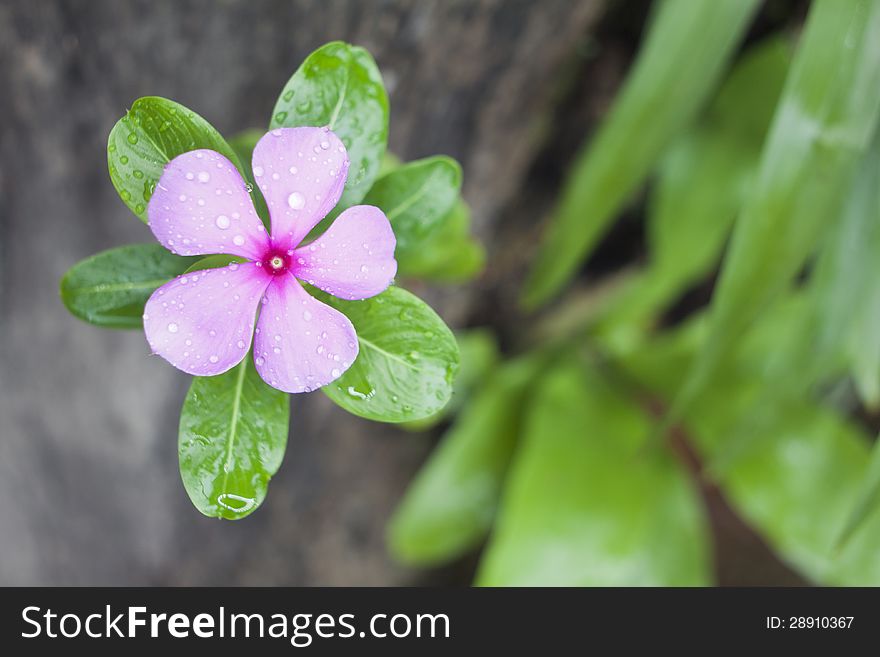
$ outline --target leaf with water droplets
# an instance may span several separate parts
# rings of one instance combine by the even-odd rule
[[[167,163],[177,156],[196,149],[210,149],[218,152],[228,159],[244,174],[242,167],[236,154],[223,138],[205,119],[173,101],[158,97],[145,97],[136,100],[129,111],[119,120],[111,131],[108,141],[108,165],[112,182],[123,201],[142,221],[147,222],[146,207],[153,191]]]
[[[359,354],[352,366],[338,379],[322,389],[333,401],[353,414],[373,420],[394,423],[413,421],[430,416],[442,409],[450,399],[453,382],[459,366],[459,351],[455,337],[443,321],[428,305],[406,290],[392,286],[379,295],[362,301],[344,301],[313,289],[312,293],[326,303],[345,314],[353,322],[360,344]]]
[[[197,509],[207,516],[238,520],[254,511],[264,500],[269,480],[279,469],[286,448],[289,418],[289,396],[267,385],[256,372],[252,356],[248,352],[241,364],[218,376],[194,378],[181,411],[178,449],[181,476],[186,490]]]
[[[387,143],[389,110],[388,99],[379,70],[370,54],[365,49],[340,42],[331,42],[312,52],[288,81],[274,108],[270,128],[310,126],[329,126],[345,144],[351,164],[344,191],[337,208],[342,209],[358,203],[367,192],[378,174]]]
[[[62,301],[73,315],[95,325],[111,328],[141,328],[144,304],[154,290],[184,271],[194,263],[197,259],[173,255],[158,244],[134,244],[101,252],[74,265],[62,278],[60,288]]]
[[[472,243],[468,235],[470,220],[468,207],[458,199],[461,183],[461,168],[454,159],[444,156],[434,156],[398,166],[378,179],[364,199],[365,204],[377,206],[385,212],[392,225],[397,241],[395,252],[399,275],[429,278],[447,276],[450,280],[464,278],[478,270],[482,263],[482,249]]]

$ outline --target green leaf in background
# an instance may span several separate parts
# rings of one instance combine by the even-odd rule
[[[250,352],[238,366],[218,376],[194,378],[181,411],[178,449],[181,475],[186,490],[197,509],[206,516],[238,520],[253,511],[264,501],[269,479],[276,473],[282,462],[288,436],[289,408],[288,395],[269,386],[258,376]]]
[[[112,328],[141,328],[144,304],[155,289],[182,273],[195,262],[195,258],[182,257],[172,254],[159,244],[134,244],[101,252],[74,265],[62,278],[60,288],[62,301],[73,315],[95,325]]]
[[[275,105],[270,127],[329,126],[345,144],[351,162],[348,179],[338,208],[345,208],[360,202],[370,188],[378,173],[387,142],[389,113],[388,99],[380,73],[371,55],[365,49],[340,42],[331,42],[311,53],[289,80]]]
[[[315,296],[346,315],[352,321],[358,336],[360,349],[357,359],[343,375],[333,383],[322,388],[323,392],[341,407],[354,414],[371,420],[394,423],[415,421],[435,414],[448,403],[459,364],[459,352],[455,337],[440,317],[426,304],[417,297],[401,288],[392,286],[379,295],[362,301],[345,301],[311,289]]]
[[[708,275],[717,263],[733,222],[742,205],[759,160],[762,145],[784,82],[791,56],[790,44],[780,37],[771,37],[748,50],[735,66],[700,122],[677,139],[659,162],[656,181],[649,196],[647,226],[650,255],[649,268],[627,292],[621,295],[604,322],[603,330],[621,330],[621,324],[647,325],[664,308],[693,284]]]
[[[657,9],[649,32],[623,88],[595,137],[578,158],[563,190],[561,199],[551,219],[524,290],[523,303],[531,308],[541,305],[557,294],[589,254],[617,212],[642,182],[673,137],[689,124],[714,88],[759,3],[755,0],[666,0]]]
[[[792,282],[817,247],[817,242],[838,217],[841,196],[847,191],[855,166],[869,145],[880,107],[880,40],[880,2],[859,0],[817,0],[812,5],[762,157],[755,185],[738,220],[713,299],[710,335],[688,383],[674,405],[668,421],[673,421],[715,374],[735,343],[754,321]]]
[[[403,428],[416,431],[426,430],[456,413],[468,399],[472,392],[480,387],[495,369],[500,357],[497,341],[493,333],[488,329],[471,329],[455,333],[460,355],[460,366],[453,385],[453,394],[448,404],[439,412],[422,420],[406,423]]]
[[[782,559],[817,584],[851,586],[880,585],[880,514],[870,514],[842,549],[839,537],[861,494],[869,462],[869,436],[833,409],[806,394],[798,379],[802,372],[789,370],[786,378],[780,374],[793,356],[783,356],[776,365],[777,351],[803,329],[808,297],[803,295],[774,306],[739,346],[734,357],[727,359],[713,385],[700,391],[683,416],[685,431],[707,467],[704,476],[719,485],[727,501],[768,543]],[[619,361],[630,375],[667,400],[674,397],[687,378],[688,367],[701,350],[711,327],[708,316],[702,315],[673,331],[662,335]]]
[[[436,230],[453,209],[458,198],[461,185],[461,169],[456,161],[445,156],[435,156],[401,165],[377,180],[364,199],[363,203],[381,208],[387,215],[397,239],[395,254],[401,276],[409,275],[411,268],[418,268],[424,244]]]
[[[867,470],[860,485],[859,492],[842,528],[835,545],[838,550],[843,549],[851,538],[872,515],[877,515],[877,511],[880,506],[880,440],[875,440]]]
[[[479,389],[414,480],[391,521],[388,534],[389,545],[394,555],[403,562],[421,565],[432,565],[450,560],[477,546],[487,535],[493,521],[504,478],[520,432],[520,422],[527,389],[537,372],[540,359],[534,356],[508,363],[501,368]]]
[[[236,154],[219,133],[203,118],[182,105],[160,97],[145,97],[136,100],[129,111],[119,120],[111,131],[108,142],[108,163],[111,180],[122,200],[143,222],[147,222],[146,209],[156,184],[168,162],[178,155],[197,149],[210,149],[218,152],[230,160],[239,170],[243,170]]]
[[[812,360],[814,369],[843,364],[852,374],[858,391],[865,405],[876,410],[880,404],[880,130],[873,145],[860,164],[840,219],[833,228],[820,256],[811,284],[813,289],[815,316],[810,325],[817,328],[816,348]]]
[[[708,528],[700,500],[684,469],[666,449],[634,456],[650,425],[642,410],[577,359],[571,359],[541,379],[530,402],[521,442],[504,489],[499,517],[478,572],[477,584],[492,586],[628,586],[696,586],[710,583]]]
[[[401,276],[408,276],[437,283],[460,283],[471,279],[478,275],[484,268],[486,257],[484,248],[470,233],[471,222],[470,209],[460,198],[450,212],[442,219],[434,232],[419,246],[418,250],[401,265]]]

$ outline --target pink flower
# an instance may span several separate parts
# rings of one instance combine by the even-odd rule
[[[146,336],[152,350],[186,373],[205,377],[220,374],[239,364],[249,351],[253,337],[256,369],[269,385],[290,393],[310,391],[334,381],[356,360],[359,341],[348,317],[314,298],[300,285],[300,279],[339,298],[354,300],[375,296],[387,288],[396,273],[395,238],[386,215],[377,207],[362,205],[345,209],[325,233],[308,245],[300,244],[307,234],[338,203],[350,166],[345,147],[329,128],[274,129],[260,140],[253,151],[253,172],[271,215],[271,236],[267,233],[251,202],[246,183],[230,161],[213,150],[197,150],[175,157],[165,168],[148,206],[149,225],[158,240],[173,253],[184,255],[230,254],[246,258],[248,262],[184,274],[157,289],[147,302],[143,317]]]

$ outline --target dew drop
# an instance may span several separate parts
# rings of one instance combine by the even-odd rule
[[[245,238],[241,235],[237,235],[232,238],[233,243],[237,246],[243,246],[245,242]]]
[[[287,200],[289,207],[293,209],[298,210],[303,208],[305,203],[305,198],[300,192],[294,192],[289,195]]]
[[[258,166],[257,166],[253,168],[253,172],[255,177],[260,177],[263,175],[264,171],[262,167]]]
[[[229,228],[231,223],[229,218],[225,215],[218,215],[215,221],[216,226],[221,229],[224,230]]]
[[[209,357],[209,361],[212,363],[217,363],[219,359],[217,355],[212,355]]]
[[[171,333],[177,333],[179,329],[178,325],[177,324],[172,322],[167,325],[167,330]]]

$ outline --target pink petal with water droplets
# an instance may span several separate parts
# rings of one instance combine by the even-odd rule
[[[232,264],[225,268],[202,270],[180,276],[156,290],[147,302],[144,315],[144,326],[147,339],[153,351],[187,373],[200,376],[212,376],[225,372],[240,362],[250,347],[258,304],[272,278],[254,263]]]
[[[174,253],[187,256],[228,253],[256,260],[264,254],[269,244],[268,236],[262,223],[255,211],[244,180],[235,167],[228,159],[214,151],[201,149],[182,154],[169,162],[158,182],[147,208],[150,227],[159,242]]]
[[[271,218],[273,243],[281,248],[294,248],[308,233],[338,203],[348,174],[349,160],[343,144],[329,128],[300,127],[276,129],[263,136],[255,147],[252,161],[255,180],[267,203]]]
[[[292,275],[283,275],[275,278],[266,291],[264,303],[261,307],[254,344],[254,354],[257,371],[268,384],[283,391],[292,393],[309,392],[327,384],[338,378],[351,366],[358,354],[358,342],[354,327],[346,316],[316,299],[306,292]]]
[[[384,213],[378,207],[362,205],[349,208],[338,217],[326,232],[310,244],[296,249],[293,258],[293,271],[296,276],[334,296],[350,300],[358,300],[368,298],[378,294],[387,288],[396,274],[397,264],[394,255],[396,240],[390,224]]]

